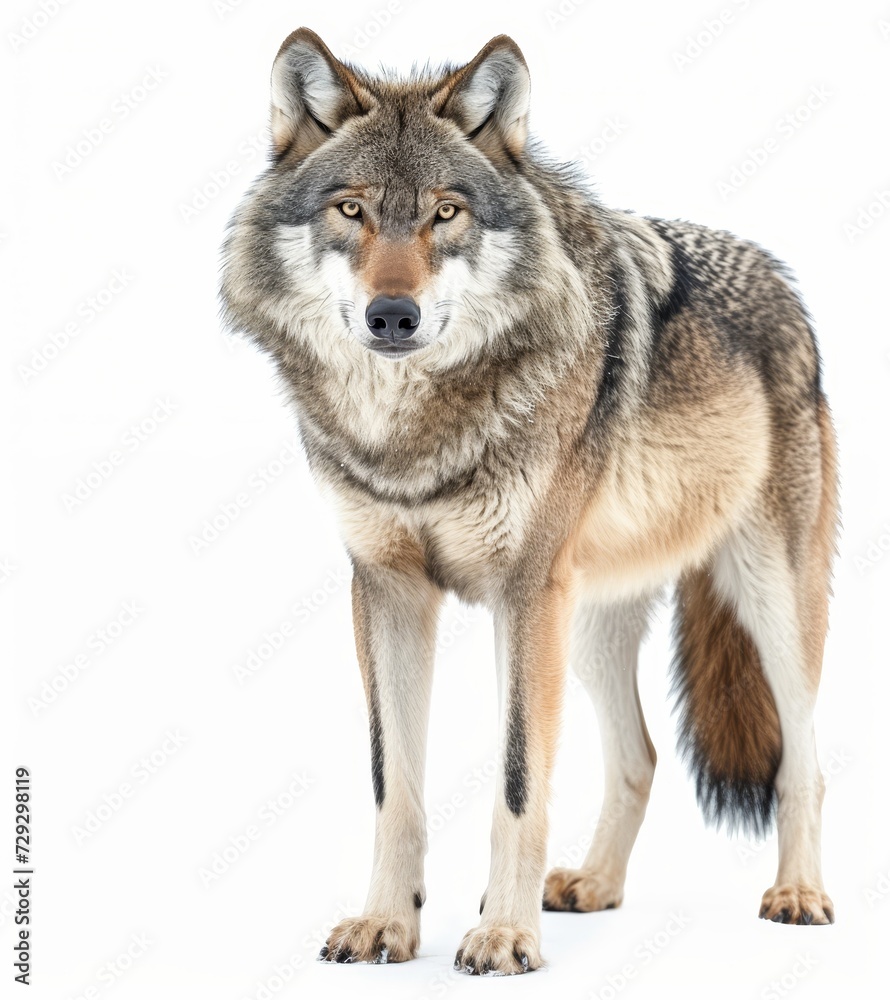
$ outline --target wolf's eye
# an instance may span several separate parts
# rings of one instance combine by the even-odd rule
[[[458,211],[457,206],[450,204],[444,204],[439,206],[436,215],[436,221],[448,221],[454,218]]]
[[[353,201],[346,201],[339,204],[338,207],[342,214],[351,219],[357,219],[361,217],[361,208],[359,204]]]

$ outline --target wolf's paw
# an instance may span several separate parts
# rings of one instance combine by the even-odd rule
[[[759,914],[761,918],[781,923],[810,925],[808,924],[822,925],[834,923],[834,908],[832,902],[822,889],[800,885],[786,884],[773,886],[764,894]]]
[[[545,910],[588,912],[617,908],[623,900],[623,886],[608,877],[588,869],[553,868],[548,874],[545,881],[543,904]]]
[[[483,926],[472,929],[466,934],[457,952],[453,969],[472,975],[513,975],[535,970],[542,965],[539,949],[538,935],[530,929],[524,929],[507,926]]]
[[[382,964],[407,961],[415,957],[420,942],[417,929],[398,919],[370,914],[345,919],[333,928],[318,956],[319,961],[334,963],[361,963]]]

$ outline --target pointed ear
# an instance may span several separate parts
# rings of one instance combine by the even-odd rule
[[[285,39],[273,64],[271,79],[272,105],[271,126],[274,149],[277,159],[293,148],[302,159],[319,146],[350,117],[364,113],[370,107],[371,97],[348,67],[336,59],[318,35],[306,28],[300,28]]]
[[[451,118],[480,149],[495,158],[507,150],[513,157],[521,155],[525,147],[528,131],[527,123],[530,93],[530,78],[525,60],[517,44],[505,34],[492,39],[471,62],[454,72],[437,96],[439,103],[438,114]]]

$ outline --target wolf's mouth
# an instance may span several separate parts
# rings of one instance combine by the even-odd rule
[[[421,349],[421,345],[415,344],[405,341],[387,341],[381,340],[368,345],[369,350],[379,355],[394,358],[400,358]]]

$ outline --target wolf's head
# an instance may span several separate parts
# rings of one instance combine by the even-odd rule
[[[338,60],[315,33],[303,27],[284,40],[272,69],[272,161],[235,215],[227,242],[223,295],[230,320],[271,346],[295,341],[332,364],[360,354],[395,359],[422,356],[440,368],[474,355],[530,310],[533,295],[549,282],[547,267],[549,217],[533,187],[521,178],[527,139],[529,76],[521,51],[508,36],[495,37],[466,66],[413,74],[410,78],[373,77]]]

